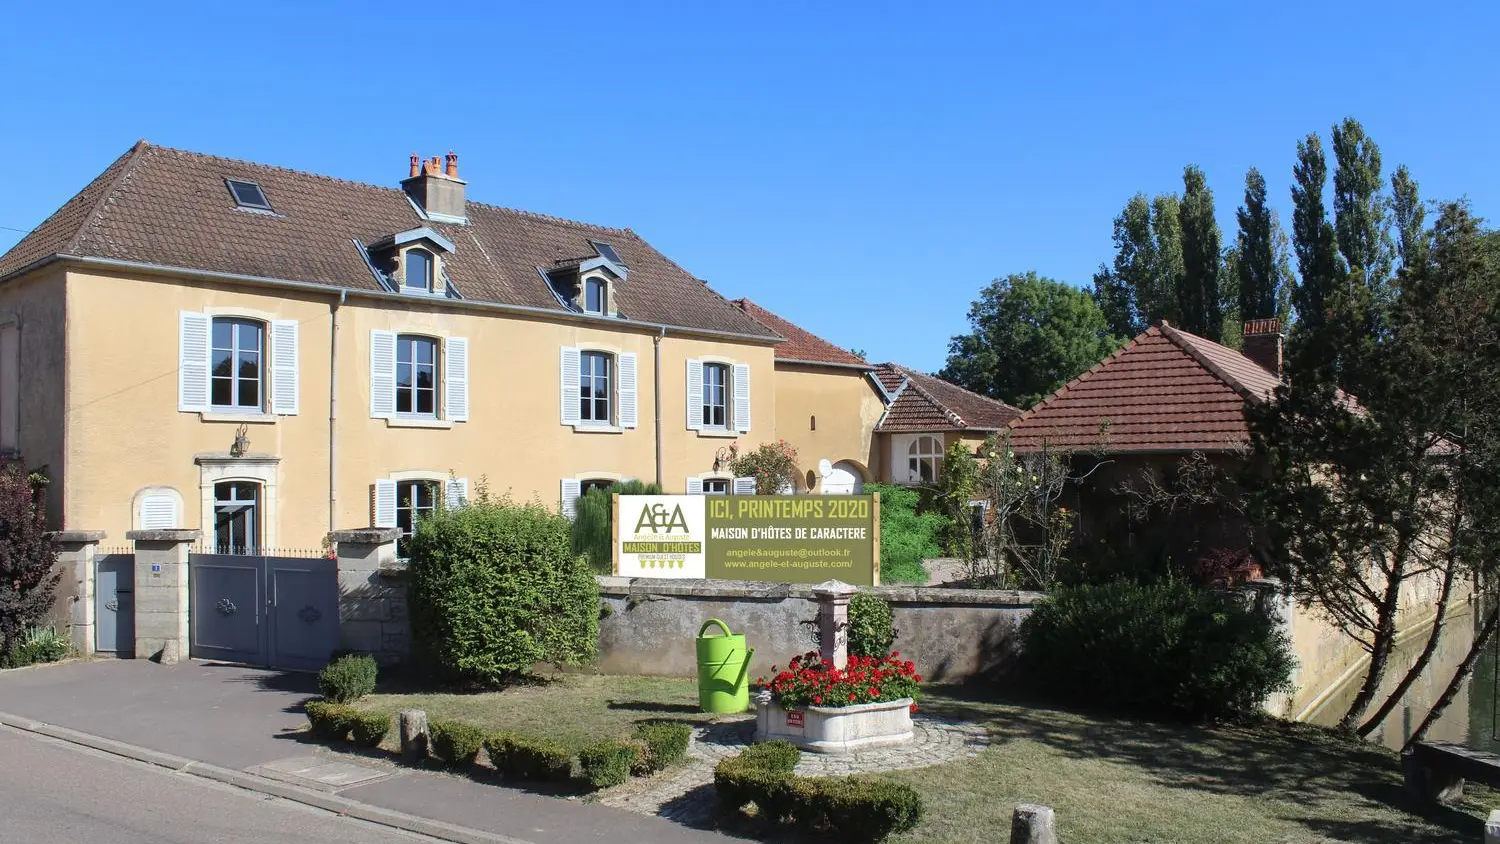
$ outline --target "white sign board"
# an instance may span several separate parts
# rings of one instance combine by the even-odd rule
[[[705,579],[705,497],[692,495],[617,495],[615,517],[616,575],[627,577],[682,578]]]

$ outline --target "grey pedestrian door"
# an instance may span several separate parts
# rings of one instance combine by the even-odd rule
[[[324,558],[269,557],[225,554],[193,554],[190,558],[190,591],[191,655],[195,657],[290,669],[317,669],[325,665],[339,645],[337,562]]]
[[[95,600],[95,649],[97,653],[130,659],[134,653],[134,610],[133,597],[134,575],[134,556],[129,554],[112,554],[96,557]]]

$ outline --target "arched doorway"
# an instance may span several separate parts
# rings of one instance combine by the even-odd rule
[[[858,466],[850,461],[839,461],[828,466],[828,470],[823,474],[820,489],[821,493],[826,495],[845,494],[860,494],[863,490],[863,475]]]

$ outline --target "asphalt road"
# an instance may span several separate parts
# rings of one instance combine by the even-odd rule
[[[308,844],[411,844],[434,841],[228,786],[0,727],[0,844]]]

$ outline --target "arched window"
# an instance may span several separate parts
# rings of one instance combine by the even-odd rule
[[[604,279],[596,277],[590,277],[584,280],[584,309],[587,313],[603,315],[606,311],[607,301],[607,284]]]
[[[403,278],[403,285],[404,289],[426,292],[431,292],[434,288],[433,282],[434,268],[434,259],[431,253],[423,249],[415,248],[407,250],[405,254],[405,266]]]
[[[935,483],[941,468],[943,449],[941,441],[937,437],[926,435],[916,437],[908,449],[908,478],[910,483],[928,484]]]
[[[214,484],[214,536],[215,552],[221,554],[254,555],[259,553],[261,530],[261,486],[253,481],[225,481]]]
[[[216,408],[246,411],[261,411],[262,403],[264,376],[264,324],[257,320],[223,317],[217,317],[212,320],[211,343],[211,405]]]
[[[439,380],[438,341],[430,337],[401,334],[397,338],[396,395],[396,410],[399,415],[437,416],[436,389]]]

